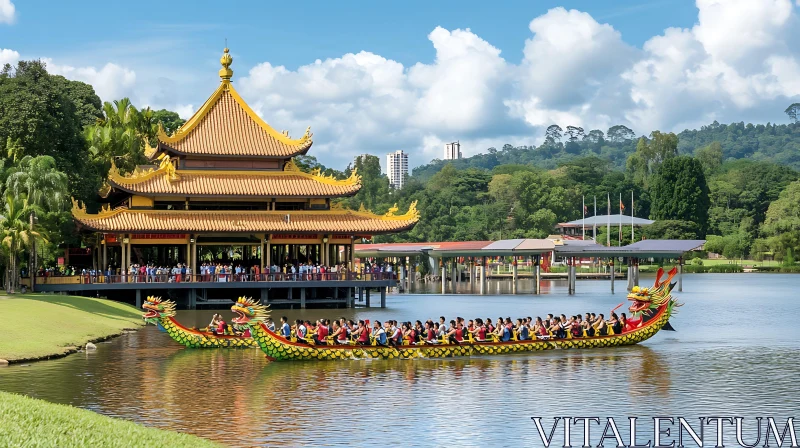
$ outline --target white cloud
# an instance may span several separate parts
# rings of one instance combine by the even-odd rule
[[[438,27],[428,35],[436,50],[436,60],[431,64],[418,63],[407,69],[400,63],[369,52],[351,53],[338,58],[319,61],[291,70],[265,62],[252,68],[245,77],[237,81],[243,93],[257,112],[278,129],[290,129],[296,135],[308,125],[312,126],[316,141],[314,154],[324,159],[336,157],[341,164],[366,151],[380,154],[397,149],[427,152],[438,155],[429,142],[424,143],[425,135],[434,135],[441,141],[460,138],[466,141],[469,134],[484,131],[503,115],[503,104],[496,91],[503,86],[506,66],[498,49],[468,30],[449,31]]]
[[[637,48],[626,43],[619,31],[584,12],[557,7],[531,20],[520,64],[511,63],[502,57],[501,50],[469,29],[448,30],[437,26],[427,35],[436,54],[432,62],[406,65],[372,52],[362,51],[308,63],[293,70],[266,60],[245,71],[241,66],[233,80],[244,97],[264,119],[279,130],[287,129],[297,137],[310,125],[316,137],[312,153],[325,163],[342,169],[355,155],[367,152],[381,156],[400,148],[409,153],[412,167],[442,156],[444,142],[460,140],[466,156],[505,144],[532,145],[540,143],[544,129],[551,124],[582,126],[587,131],[623,123],[641,135],[654,130],[677,131],[718,121],[782,121],[785,106],[800,99],[800,24],[794,0],[697,0],[698,22],[689,28],[668,28]],[[104,101],[130,95],[137,106],[168,107],[186,119],[213,88],[205,73],[188,75],[178,67],[160,70],[176,79],[145,79],[153,68],[140,62],[141,70],[109,63],[100,68],[48,65],[53,72],[91,83]],[[17,61],[19,53],[0,49],[0,60]]]
[[[712,120],[729,121],[753,120],[770,121],[757,115],[767,108],[778,112],[800,94],[798,56],[791,48],[791,36],[796,33],[796,12],[790,0],[767,0],[756,2],[745,0],[696,0],[699,11],[699,22],[691,29],[667,29],[663,35],[652,38],[644,44],[645,56],[621,76],[629,83],[630,98],[637,104],[625,111],[625,118],[640,130],[662,129],[673,130],[705,124]]]
[[[0,51],[0,67],[5,66],[3,65],[8,64],[15,65],[20,58],[20,54],[16,51],[9,49],[2,48]]]
[[[14,24],[16,17],[16,12],[14,3],[10,0],[0,0],[0,24],[4,23],[7,24]]]
[[[176,112],[180,117],[185,120],[189,119],[194,113],[197,109],[191,104],[179,104],[171,109]]]
[[[44,58],[49,73],[63,76],[69,79],[85,82],[93,86],[98,96],[104,101],[111,101],[125,97],[129,97],[133,95],[136,84],[136,73],[132,70],[113,63],[106,63],[102,68],[98,69],[92,66],[82,67],[75,67],[67,65],[58,65],[48,58]]]

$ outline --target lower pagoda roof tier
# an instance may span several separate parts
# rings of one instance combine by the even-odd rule
[[[113,189],[150,197],[163,196],[218,197],[257,198],[292,197],[311,197],[322,198],[351,196],[357,193],[361,187],[360,178],[354,171],[348,179],[339,180],[316,173],[301,172],[291,164],[292,169],[285,171],[255,171],[189,170],[176,170],[168,163],[162,163],[160,167],[144,171],[139,170],[127,176],[120,175],[113,166],[108,179],[108,185]],[[109,194],[110,188],[102,192],[105,197]]]
[[[112,210],[105,209],[97,214],[89,214],[74,201],[72,213],[75,220],[87,229],[103,232],[150,233],[154,232],[189,233],[218,232],[245,233],[271,233],[282,232],[305,233],[336,233],[375,234],[394,233],[410,229],[418,222],[419,215],[414,202],[405,214],[395,215],[397,208],[393,207],[386,215],[378,215],[362,209],[358,211],[339,209],[320,211],[236,211],[134,210],[122,207]]]

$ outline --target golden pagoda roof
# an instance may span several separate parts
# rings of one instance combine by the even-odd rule
[[[254,170],[250,171],[230,170],[176,170],[167,158],[163,158],[159,167],[144,170],[139,169],[126,176],[121,175],[113,164],[109,174],[108,181],[110,187],[132,193],[148,196],[223,196],[250,197],[335,197],[350,196],[358,192],[361,187],[360,178],[354,170],[348,179],[338,180],[330,176],[323,176],[319,172],[307,173],[301,171],[292,163],[288,163],[286,171],[270,171]],[[110,192],[111,188],[104,188],[100,193],[106,198]]]
[[[185,232],[190,233],[213,232],[269,233],[274,232],[323,233],[356,233],[370,234],[391,233],[411,229],[419,219],[416,203],[412,203],[407,212],[401,215],[395,215],[396,205],[386,215],[378,215],[362,209],[358,211],[339,209],[320,211],[313,210],[293,211],[234,211],[230,210],[212,211],[148,210],[132,210],[122,207],[112,210],[106,207],[97,214],[90,214],[73,199],[73,217],[86,228],[97,231],[110,232]]]
[[[169,137],[159,124],[158,137],[159,145],[155,148],[146,147],[145,154],[149,159],[165,149],[175,153],[191,155],[261,157],[286,158],[305,153],[312,146],[312,135],[309,127],[300,139],[291,139],[287,132],[280,132],[271,127],[250,108],[234,88],[230,80],[233,73],[230,67],[232,59],[226,48],[221,61],[223,67],[220,71],[221,84],[196,113]]]

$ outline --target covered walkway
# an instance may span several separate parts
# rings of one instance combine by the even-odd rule
[[[568,292],[573,295],[576,289],[577,269],[580,259],[591,258],[606,260],[612,271],[609,276],[611,291],[615,289],[614,263],[618,258],[627,259],[627,291],[639,284],[639,264],[641,260],[676,260],[678,269],[677,282],[678,291],[682,291],[682,275],[685,253],[702,249],[706,240],[643,240],[626,246],[614,247],[603,246],[590,240],[511,239],[492,242],[484,241],[429,243],[398,243],[355,245],[354,252],[357,257],[399,258],[403,261],[398,273],[401,282],[413,281],[413,276],[407,275],[407,257],[418,256],[430,257],[432,267],[438,266],[441,273],[441,293],[448,292],[447,280],[449,274],[452,284],[449,289],[454,292],[457,275],[457,258],[467,258],[468,281],[480,281],[480,294],[487,293],[486,282],[487,257],[512,257],[512,291],[516,294],[518,277],[517,264],[520,259],[533,261],[534,293],[541,293],[541,262],[544,257],[563,259],[567,266]]]

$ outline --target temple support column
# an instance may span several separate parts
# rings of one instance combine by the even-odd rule
[[[541,268],[540,263],[541,255],[536,255],[534,262],[534,294],[541,294]]]
[[[136,307],[137,309],[141,309],[142,303],[141,289],[138,289],[138,287],[135,291],[135,295]]]
[[[611,292],[613,295],[614,291],[615,272],[614,265],[614,260],[612,257],[609,261],[610,280]]]
[[[569,257],[568,266],[568,294],[575,294],[575,278],[576,274],[575,265],[575,257]]]
[[[684,261],[682,257],[681,256],[678,260],[678,268],[677,275],[678,279],[677,281],[678,291],[682,293],[682,277]]]
[[[130,234],[128,234],[127,237],[128,242],[126,244],[126,267],[125,274],[126,276],[129,269],[130,269],[131,263],[131,252],[132,246],[130,242]],[[132,279],[128,279],[129,282]]]
[[[190,258],[191,262],[190,266],[192,275],[194,276],[192,280],[199,279],[199,273],[197,267],[198,256],[197,249],[197,235],[194,235],[192,239],[191,246],[191,256]],[[196,297],[196,293],[195,295],[192,297]]]
[[[386,308],[386,304],[387,288],[385,287],[381,287],[380,290],[380,307],[382,308]]]
[[[627,267],[627,291],[631,291],[634,285],[633,284],[633,275],[632,258],[629,258],[628,264]]]
[[[368,309],[371,305],[370,289],[368,288],[366,288],[366,306]]]
[[[480,295],[484,295],[486,291],[486,259],[485,257],[481,257],[480,266]]]
[[[265,244],[266,240],[266,235],[261,235],[261,241],[259,245],[260,251],[260,270],[263,274],[264,271],[266,256]]]
[[[453,258],[451,262],[451,293],[455,293],[457,288],[458,266],[457,258]]]
[[[306,309],[306,288],[300,288],[300,305],[301,309]]]
[[[265,243],[266,250],[265,259],[266,263],[264,267],[266,272],[269,273],[272,265],[271,256],[271,244],[269,240],[269,235],[265,235],[266,245]]]
[[[517,293],[518,279],[518,266],[516,257],[513,257],[512,266],[512,294],[516,294]]]
[[[349,270],[353,270],[355,265],[354,264],[354,237],[351,237],[351,240],[348,249],[348,255],[349,259],[348,262],[349,266]]]
[[[108,266],[108,244],[104,237],[102,238],[104,238],[102,242],[102,262],[99,270],[105,273],[106,270]]]
[[[444,258],[440,258],[441,274],[441,293],[444,294],[446,293],[446,269],[445,265]]]
[[[633,285],[634,287],[639,286],[639,259],[634,257],[633,262]]]

